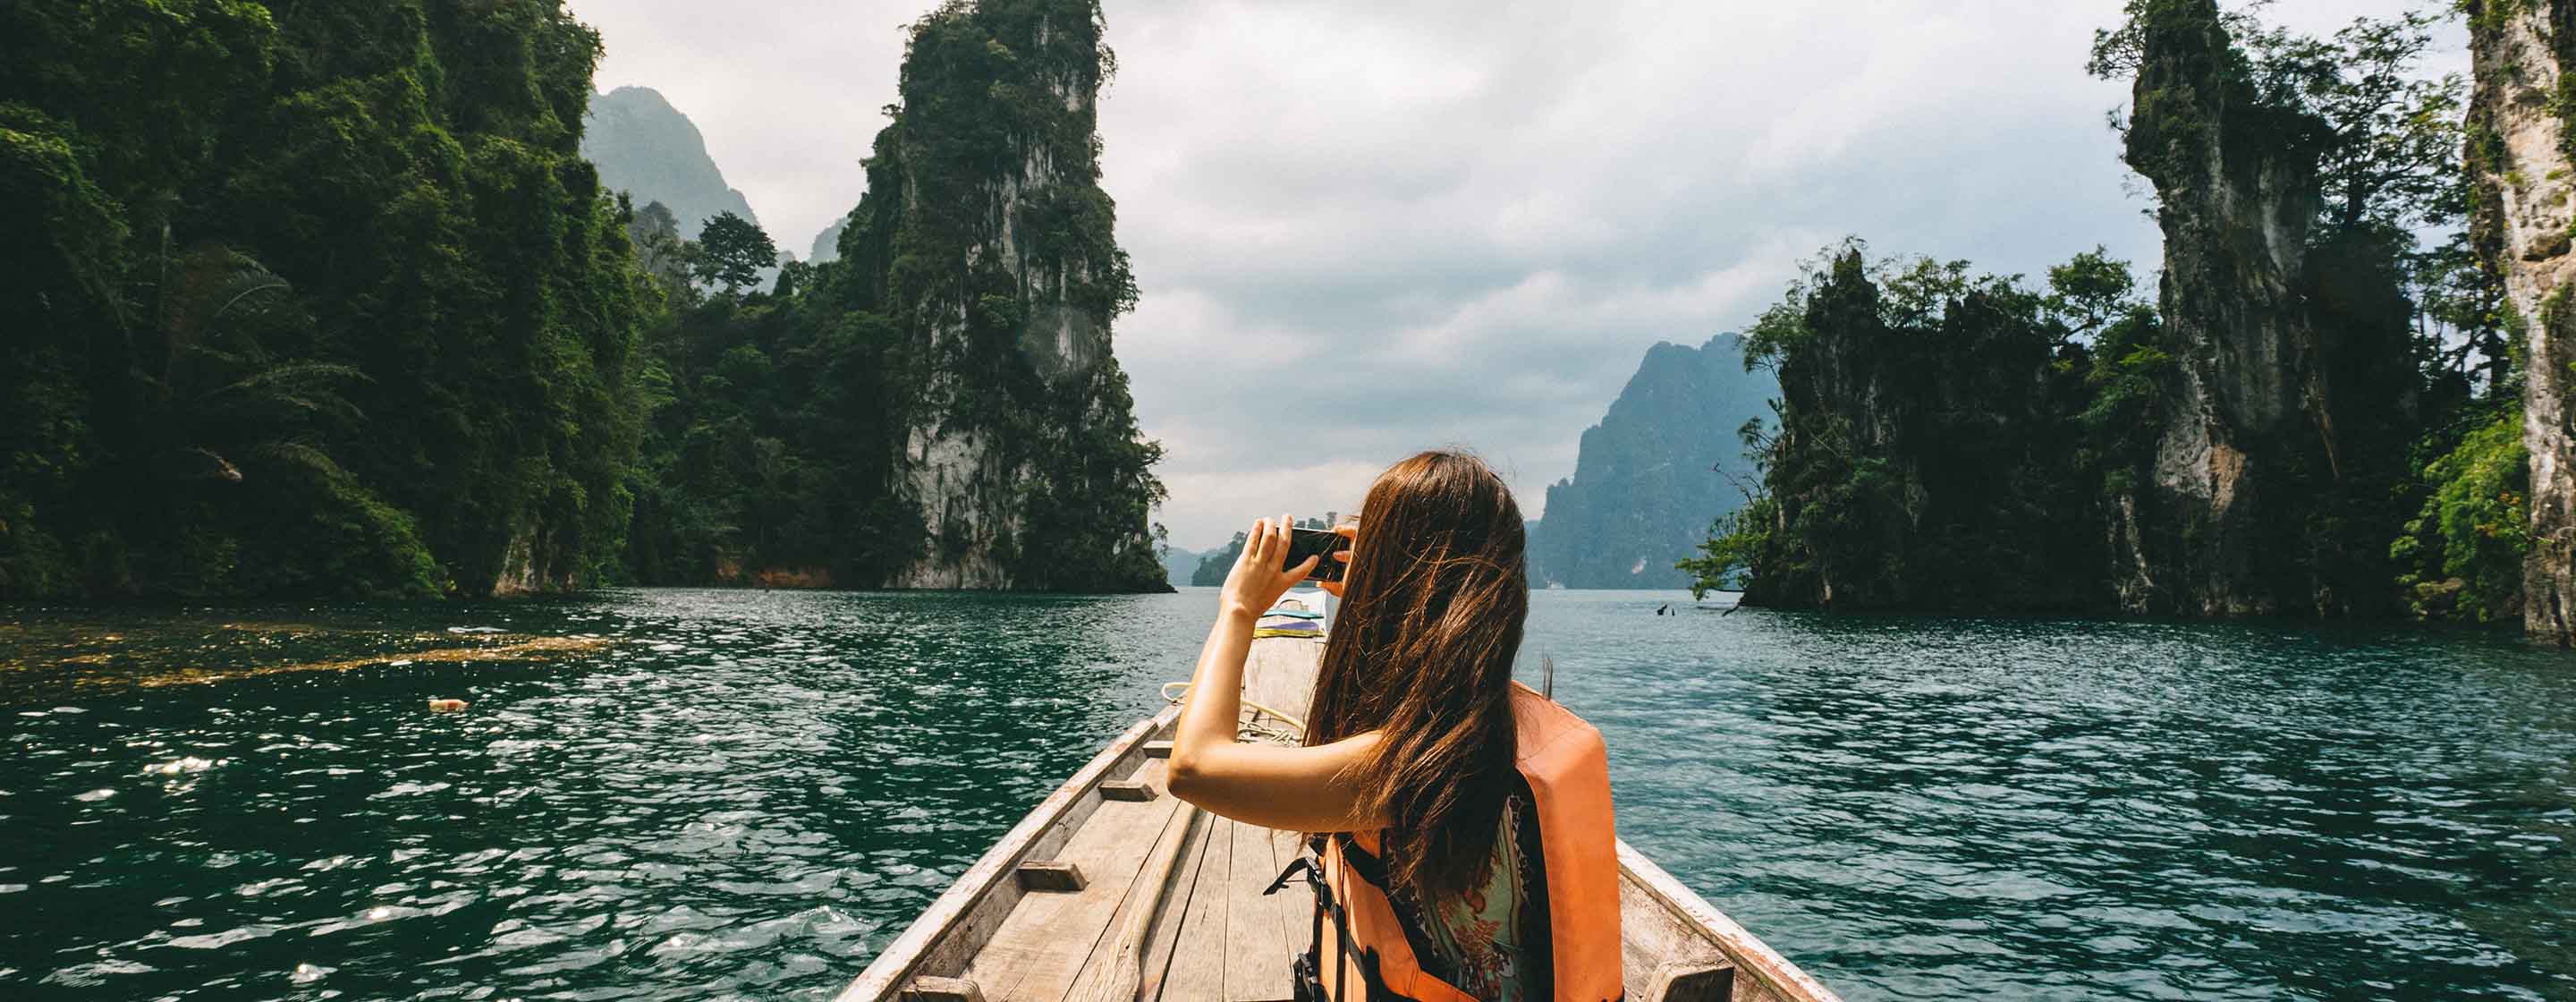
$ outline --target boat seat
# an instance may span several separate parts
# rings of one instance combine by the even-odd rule
[[[1641,1002],[1730,1002],[1734,997],[1733,976],[1735,971],[1731,965],[1720,964],[1712,966],[1668,967],[1657,972],[1654,982]]]
[[[900,1002],[985,1002],[985,997],[973,981],[957,978],[921,976],[911,979],[899,994]]]

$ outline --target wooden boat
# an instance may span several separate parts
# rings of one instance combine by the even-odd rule
[[[1310,942],[1312,896],[1301,881],[1267,897],[1261,893],[1300,850],[1294,838],[1205,813],[1164,793],[1161,777],[1177,706],[1132,725],[1000,839],[838,996],[839,1002],[1284,1002],[1291,997],[1290,960]],[[1622,841],[1619,846],[1626,998],[1631,1002],[1840,1002],[1833,993]],[[1322,653],[1320,640],[1256,639],[1245,673],[1245,700],[1302,715]]]

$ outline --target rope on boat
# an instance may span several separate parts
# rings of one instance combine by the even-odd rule
[[[1239,723],[1238,738],[1292,746],[1302,744],[1305,725],[1303,720],[1253,700],[1243,699],[1240,704],[1248,713]],[[1168,705],[1177,705],[1183,702],[1192,683],[1187,681],[1164,682],[1161,692]],[[1269,722],[1262,720],[1265,716],[1276,719]]]

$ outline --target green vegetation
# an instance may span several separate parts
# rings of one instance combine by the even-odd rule
[[[926,567],[994,566],[997,584],[1044,590],[1150,590],[1168,587],[1148,519],[1163,490],[1149,472],[1161,449],[1137,432],[1123,374],[1108,349],[1111,320],[1134,306],[1135,286],[1112,236],[1113,208],[1099,186],[1090,98],[1111,64],[1091,2],[947,3],[914,25],[892,123],[877,137],[866,196],[850,215],[833,261],[784,264],[772,290],[744,290],[777,256],[772,239],[749,221],[719,213],[692,243],[653,205],[636,214],[637,257],[654,271],[666,311],[650,326],[649,429],[630,488],[638,500],[628,571],[645,583],[905,583]],[[930,441],[972,442],[984,461],[968,467],[926,467]],[[926,497],[913,485],[926,475],[944,493]]]
[[[1928,260],[1869,261],[1857,241],[1827,252],[1756,325],[1748,364],[1772,366],[1783,388],[1777,425],[1748,424],[1742,436],[1763,470],[1763,491],[1741,512],[1714,525],[1698,556],[1680,563],[1701,590],[1742,586],[1748,603],[1843,608],[2365,611],[2404,603],[2421,615],[2482,621],[2514,615],[2526,546],[2519,378],[2500,281],[2461,224],[2477,195],[2456,155],[2463,141],[2461,79],[2415,76],[2434,17],[2361,20],[2328,40],[2300,38],[2198,0],[2132,0],[2127,22],[2096,40],[2096,72],[2141,80],[2125,131],[2132,164],[2156,182],[2169,247],[2161,310],[2136,295],[2131,267],[2094,251],[2050,271],[2046,290]],[[2223,192],[2258,193],[2303,216],[2304,248],[2286,272],[2246,237],[2272,227]],[[2256,334],[2288,333],[2276,348],[2245,342]],[[2445,237],[2421,251],[2414,234],[2428,228]]]
[[[707,220],[697,241],[692,263],[694,277],[702,282],[722,287],[727,294],[733,294],[756,281],[761,270],[774,266],[779,258],[773,240],[757,226],[730,212],[724,212]]]
[[[2092,255],[2060,271],[2063,280],[2046,296],[2009,278],[1971,275],[1965,262],[1893,259],[1871,265],[1861,244],[1829,250],[1752,328],[1746,364],[1773,369],[1781,387],[1776,434],[1750,423],[1743,433],[1764,473],[1764,491],[1738,515],[1720,520],[1700,557],[1681,562],[1702,591],[1734,583],[1739,571],[1750,603],[1853,608],[1886,607],[1959,609],[2081,607],[2099,602],[2096,491],[2084,487],[2075,465],[2089,364],[2075,331],[2135,312],[2122,267]]]
[[[626,568],[633,581],[655,584],[871,584],[911,553],[918,517],[884,490],[892,461],[882,359],[900,335],[879,317],[843,314],[820,292],[737,292],[771,245],[765,233],[727,213],[709,221],[699,242],[679,240],[658,203],[637,212],[639,259],[677,263],[656,278],[660,308],[648,327],[644,401],[649,415],[640,455],[627,480],[637,503]],[[819,287],[812,269],[790,263],[779,286]],[[711,292],[692,278],[720,283]]]
[[[574,148],[598,39],[551,2],[459,7],[402,0],[291,11],[235,0],[86,0],[0,8],[0,212],[34,224],[0,264],[18,279],[0,304],[12,341],[0,395],[0,596],[282,592],[422,594],[568,586],[594,578],[620,551],[628,513],[619,480],[637,439],[630,358],[639,306],[618,218]]]
[[[599,39],[552,0],[462,6],[409,0],[293,6],[233,0],[70,0],[0,9],[0,214],[34,224],[0,253],[15,281],[0,296],[0,597],[250,594],[466,595],[575,588],[602,581],[876,584],[923,563],[988,559],[1011,571],[996,586],[1100,589],[1162,586],[1148,521],[1158,447],[1138,437],[1106,331],[1136,295],[1099,189],[1090,96],[1110,66],[1093,3],[1064,1],[948,5],[916,25],[897,118],[869,165],[870,195],[845,238],[856,260],[782,269],[774,290],[751,289],[776,248],[751,221],[723,213],[692,241],[667,209],[609,197],[577,150]],[[925,431],[973,433],[1021,476],[991,486],[1015,534],[931,539],[924,513],[952,499],[919,497],[906,476],[904,442]],[[1026,192],[1004,219],[969,211],[1004,187]],[[1070,330],[1067,354],[1021,350]],[[1030,162],[1055,164],[1055,176],[1021,176]],[[1015,268],[986,251],[1008,243]]]
[[[2518,409],[2500,408],[2493,418],[2462,437],[2456,447],[2421,466],[2426,496],[2418,516],[2405,524],[2405,532],[2391,546],[2391,557],[2402,569],[2397,583],[2406,589],[2410,606],[2418,616],[2484,622],[2519,620],[2523,558],[2530,550],[2527,458],[2522,440],[2522,416]]]
[[[1136,427],[1126,376],[1109,349],[1112,320],[1135,307],[1137,286],[1114,236],[1114,204],[1099,184],[1095,96],[1116,65],[1104,42],[1097,0],[952,0],[914,24],[900,81],[901,102],[867,162],[868,193],[850,215],[836,260],[816,280],[818,291],[846,313],[902,332],[882,363],[895,423],[907,433],[906,455],[917,457],[941,445],[958,458],[944,465],[904,457],[895,492],[913,510],[932,513],[920,526],[926,562],[985,560],[1019,587],[1075,590],[1164,588],[1149,511],[1165,494],[1150,470],[1162,451]]]

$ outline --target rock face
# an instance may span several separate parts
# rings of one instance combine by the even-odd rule
[[[1529,541],[1532,585],[1574,588],[1683,588],[1691,579],[1673,564],[1694,554],[1716,517],[1741,508],[1745,496],[1737,485],[1758,486],[1760,476],[1736,433],[1746,421],[1769,416],[1768,404],[1779,388],[1767,370],[1745,371],[1743,338],[1731,333],[1718,335],[1697,349],[1663,342],[1651,348],[1602,421],[1582,434],[1575,475],[1548,487],[1543,516],[1534,526]]]
[[[2130,611],[2207,615],[2276,613],[2345,614],[2386,602],[2368,545],[2339,552],[2337,540],[2387,538],[2359,525],[2329,532],[2323,524],[2385,485],[2387,457],[2364,454],[2409,400],[2373,374],[2406,365],[2406,307],[2393,278],[2369,253],[2317,232],[2319,155],[2327,138],[2325,123],[2303,112],[2263,104],[2212,0],[2153,0],[2140,15],[2144,41],[2125,156],[2156,188],[2166,251],[2160,304],[2179,363],[2166,392],[2170,407],[2148,482],[2116,502],[2110,535],[2118,602]]]
[[[707,219],[728,211],[756,225],[758,221],[742,192],[730,188],[706,148],[702,135],[690,120],[652,88],[628,86],[591,98],[580,148],[582,156],[596,164],[603,189],[629,192],[638,207],[657,200],[672,210],[684,239],[695,240]]]
[[[1094,0],[989,0],[944,6],[914,24],[901,77],[901,103],[868,162],[868,194],[851,214],[838,248],[859,309],[886,317],[899,340],[888,353],[889,384],[901,388],[889,490],[919,515],[920,547],[885,583],[899,588],[1168,589],[1147,520],[1163,489],[1149,472],[1161,449],[1138,434],[1124,374],[1111,352],[1111,320],[1134,306],[1135,285],[1113,236],[1114,204],[1100,186],[1095,98],[1109,60]]]
[[[2529,458],[2532,548],[2525,561],[2523,606],[2526,628],[2534,636],[2565,646],[2576,645],[2576,505],[2576,437],[2572,435],[2566,401],[2576,357],[2576,316],[2570,316],[2568,281],[2576,275],[2576,256],[2570,253],[2570,226],[2576,223],[2567,113],[2568,69],[2576,60],[2576,3],[2569,0],[2469,0],[2475,87],[2470,118],[2470,154],[2477,190],[2472,223],[2476,239],[2505,281],[2511,306],[2521,322],[2525,380],[2523,439]]]

